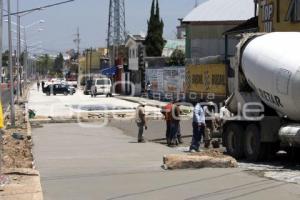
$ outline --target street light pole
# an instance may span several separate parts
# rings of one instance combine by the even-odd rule
[[[14,98],[14,88],[13,71],[12,54],[13,49],[12,48],[12,41],[11,24],[11,17],[10,13],[11,11],[10,4],[10,0],[7,0],[8,19],[8,32],[9,50],[9,62],[10,80],[10,112],[11,110],[10,116],[11,126],[15,126],[15,115]]]
[[[27,70],[28,66],[28,53],[27,42],[26,33],[26,29],[24,26],[24,39],[25,43],[24,58],[24,62],[23,60],[24,64],[24,70],[25,74],[23,75],[25,75],[24,80],[26,86],[27,84],[27,78],[28,68]]]
[[[18,33],[18,41],[19,47],[18,45],[19,51],[18,49],[19,53],[19,58],[18,63],[19,63],[18,67],[19,69],[18,73],[19,77],[19,92],[20,94],[18,95],[22,96],[23,92],[22,85],[22,74],[23,72],[21,62],[21,57],[22,53],[21,46],[21,16],[18,16],[18,24],[19,22],[18,30],[19,28]]]
[[[0,87],[1,85],[0,92],[0,100],[2,104],[2,50],[3,28],[3,0],[0,0]],[[2,132],[0,132],[0,176],[2,176],[2,165],[3,149],[3,141]]]
[[[20,16],[18,13],[17,18],[17,64],[16,62],[17,70],[17,101],[19,104],[19,100],[21,92],[20,81],[21,83],[20,78],[20,64],[21,58],[20,60],[21,56],[21,42],[20,27],[21,23],[20,25]],[[19,12],[19,0],[17,0],[17,12]]]
[[[3,44],[3,0],[0,0],[0,86],[1,84],[0,93],[0,100],[2,100],[2,64],[3,66],[2,60]]]

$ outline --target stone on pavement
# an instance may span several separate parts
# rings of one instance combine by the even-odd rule
[[[187,169],[194,168],[198,169],[199,168],[234,168],[238,167],[238,165],[237,161],[233,158],[229,156],[225,156],[220,153],[217,152],[219,151],[206,151],[208,152],[204,152],[189,154],[175,154],[165,155],[163,159],[164,163],[164,168],[167,169]]]

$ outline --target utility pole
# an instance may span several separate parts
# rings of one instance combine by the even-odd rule
[[[195,0],[195,8],[198,7],[198,0]]]
[[[10,4],[10,0],[7,0],[8,21],[8,32],[9,50],[9,62],[10,80],[10,112],[11,110],[10,116],[11,126],[15,126],[15,115],[14,98],[14,88],[13,71],[12,54],[12,40],[11,23],[11,17],[10,13],[11,11]]]
[[[0,92],[0,100],[2,100],[2,73],[3,65],[2,61],[3,47],[3,0],[0,0],[0,87],[1,85]]]
[[[73,40],[77,48],[78,60],[79,62],[80,48],[80,44],[81,40],[80,37],[79,26],[77,29],[76,38]]]
[[[80,54],[80,43],[81,41],[80,36],[79,27],[77,28],[76,39],[75,37],[74,42],[77,48],[77,63],[78,73],[80,69],[79,68],[80,62],[79,64]],[[80,81],[78,77],[78,86],[80,83]]]
[[[1,85],[0,92],[0,100],[2,104],[2,48],[3,30],[3,0],[0,0],[0,87]],[[3,148],[3,139],[2,132],[0,132],[0,176],[2,176],[2,166]]]
[[[86,48],[85,55],[85,74],[87,78],[88,72],[87,74],[88,68],[88,54],[89,50],[87,49]]]
[[[17,75],[17,103],[19,103],[19,100],[21,92],[20,81],[21,83],[20,78],[20,66],[21,45],[20,27],[20,16],[18,13],[17,18],[17,52],[16,59]],[[17,0],[17,12],[19,12],[19,0]]]
[[[90,81],[91,79],[91,74],[92,62],[92,58],[93,50],[91,46],[90,51],[90,60],[89,73]]]
[[[25,43],[24,58],[23,62],[24,64],[24,74],[25,72],[24,76],[25,74],[24,80],[24,84],[27,85],[27,77],[29,72],[28,71],[28,53],[27,42],[26,33],[26,29],[24,26],[24,39]]]

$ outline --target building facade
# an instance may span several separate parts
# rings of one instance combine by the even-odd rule
[[[224,55],[225,53],[225,46],[224,37],[223,33],[232,28],[238,25],[243,23],[247,20],[255,15],[255,5],[253,0],[209,0],[211,1],[206,1],[200,4],[187,15],[183,20],[186,27],[186,58],[201,58],[209,56]],[[229,38],[228,43],[229,49],[228,47],[229,54],[234,54],[235,47],[238,41],[237,39],[233,38]]]
[[[79,67],[78,72],[79,80],[81,85],[84,84],[84,77],[88,76],[89,77],[93,75],[99,75],[101,74],[101,70],[106,67],[105,62],[105,61],[108,62],[107,59],[107,49],[105,48],[99,48],[97,49],[86,49],[83,53],[79,58]]]
[[[142,77],[144,73],[144,65],[142,60],[144,56],[145,52],[143,43],[145,39],[146,38],[140,35],[129,35],[126,41],[125,46],[127,48],[128,56],[128,72],[124,75],[125,80],[129,81],[131,82],[131,86],[129,89],[127,83],[126,93],[130,93],[137,96],[137,95],[141,95],[142,89],[143,91],[142,85],[143,85],[142,81]]]

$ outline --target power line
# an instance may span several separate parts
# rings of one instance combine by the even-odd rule
[[[74,0],[67,0],[69,1],[58,2],[60,3],[51,4],[35,8],[31,9],[18,12],[12,13],[9,15],[17,15],[30,13],[36,11],[41,10],[52,7],[59,5],[68,3],[76,1]],[[3,16],[5,17],[9,16],[7,15],[9,14],[5,15]]]

